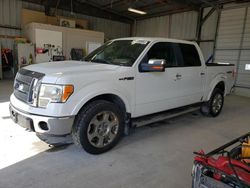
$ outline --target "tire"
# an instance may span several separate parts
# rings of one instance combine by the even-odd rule
[[[224,104],[224,93],[221,89],[217,88],[215,88],[210,98],[210,100],[202,105],[200,110],[203,115],[215,117],[219,115],[220,114]]]
[[[72,131],[72,136],[74,143],[81,146],[87,152],[93,154],[100,154],[106,152],[114,147],[118,143],[122,136],[124,131],[124,117],[122,112],[119,107],[115,104],[108,101],[102,100],[97,100],[86,105],[78,114],[75,120]]]

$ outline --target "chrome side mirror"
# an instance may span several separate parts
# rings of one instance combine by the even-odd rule
[[[166,62],[164,59],[151,59],[147,62],[149,63],[141,63],[140,66],[140,72],[165,72],[165,68]]]

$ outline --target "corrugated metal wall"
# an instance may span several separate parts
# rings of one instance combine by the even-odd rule
[[[72,14],[68,11],[60,10],[58,11],[57,11],[59,15],[67,17],[73,17],[85,19],[89,21],[89,29],[97,31],[100,31],[105,33],[105,38],[107,39],[111,39],[125,37],[129,37],[130,35],[130,24],[122,23],[123,22],[114,21],[106,19],[98,18],[96,17],[79,14],[70,15]]]
[[[215,61],[234,63],[237,67],[237,73],[236,86],[250,88],[250,70],[245,69],[246,64],[250,64],[250,16],[249,11],[247,7],[238,8],[226,10],[222,10],[221,14],[220,19],[217,38],[216,44],[215,57]]]
[[[195,38],[196,32],[196,28],[198,16],[198,13],[194,11],[188,11],[190,12],[185,12],[171,15],[167,16],[156,17],[148,19],[142,20],[138,20],[136,24],[135,32],[135,36],[150,37],[168,37],[181,39],[194,40]]]
[[[200,42],[200,46],[203,53],[204,59],[206,60],[212,55],[213,55],[214,46],[214,42],[216,33],[216,28],[218,16],[218,12],[216,11],[214,11],[212,15],[209,16],[202,26],[201,33],[201,41],[207,41],[205,42]],[[205,8],[203,12],[203,19],[211,9],[212,8]]]
[[[40,11],[44,11],[44,7],[40,5],[35,4],[26,2],[22,2],[21,0],[0,0],[0,25],[6,25],[16,27],[20,27],[21,23],[20,17],[22,8],[26,8],[28,9]],[[110,39],[122,37],[126,37],[130,36],[130,24],[99,18],[77,14],[73,15],[78,18],[88,19],[89,23],[89,29],[99,31],[101,31],[105,33],[105,38]],[[0,35],[8,35],[13,36],[20,35],[21,31],[20,30],[1,28],[0,26]],[[0,38],[0,42],[3,47],[13,48],[13,40]],[[58,14],[64,16],[72,17],[72,16],[69,11],[64,11],[60,10],[59,9]]]
[[[198,15],[198,12],[192,11],[188,11],[190,12],[185,12],[171,15],[170,33],[170,37],[173,38],[190,40],[194,40],[196,35],[196,31]]]
[[[240,55],[238,70],[237,84],[240,86],[246,87],[250,89],[250,70],[246,70],[246,67],[247,63],[250,67],[250,8],[249,6],[246,10],[246,14],[245,21],[244,30],[243,34],[242,43]]]
[[[169,27],[170,21],[170,16],[163,16],[159,17],[156,17],[148,19],[142,20],[136,22],[136,29],[135,34],[136,36],[145,37],[169,37],[170,33]]]
[[[22,4],[22,2],[18,0],[0,0],[0,25],[5,25],[15,27],[20,27],[20,15]],[[16,29],[14,29],[0,28],[0,35],[8,35],[13,36],[20,35],[20,30]],[[0,38],[1,45],[4,47],[12,48],[13,44],[13,40],[11,39],[4,38]]]

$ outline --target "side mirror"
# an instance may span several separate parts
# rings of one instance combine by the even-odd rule
[[[149,63],[141,63],[140,66],[140,72],[165,72],[165,68],[166,62],[164,59],[151,59],[147,62]]]

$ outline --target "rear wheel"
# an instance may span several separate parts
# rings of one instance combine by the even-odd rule
[[[209,116],[215,117],[219,115],[222,109],[224,102],[224,94],[222,90],[218,88],[215,88],[210,98],[210,100],[201,106],[201,112],[205,115],[211,115]]]
[[[124,119],[123,114],[120,109],[116,104],[106,101],[102,100],[98,100],[93,102],[89,104],[81,110],[76,119],[72,132],[72,136],[75,143],[82,146],[88,153],[95,154],[99,154],[107,151],[113,148],[117,144],[121,137],[124,129]]]

